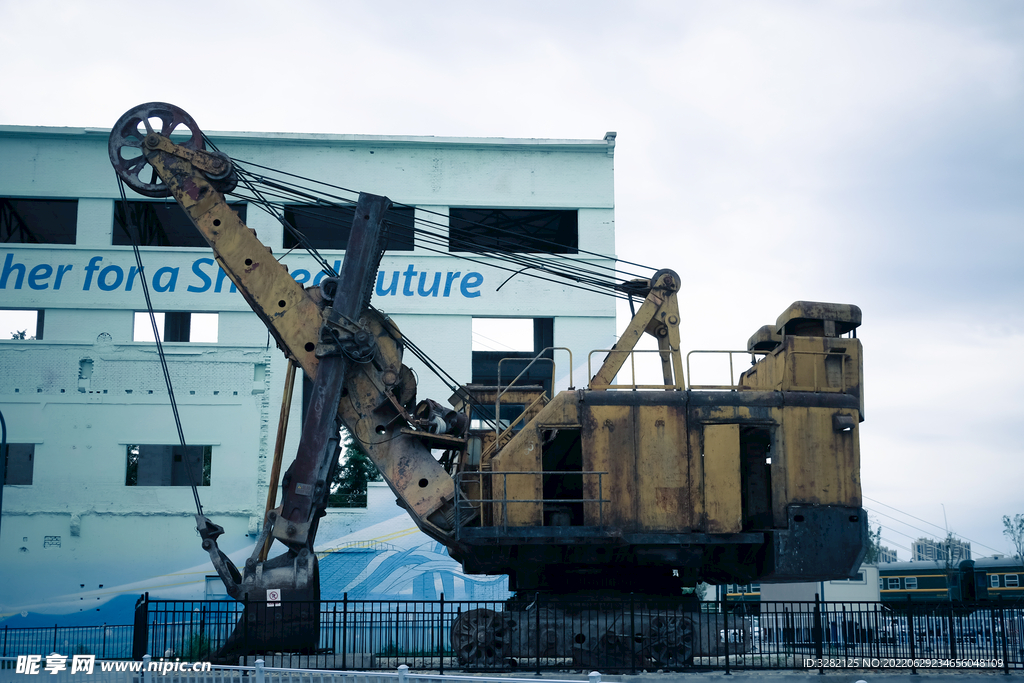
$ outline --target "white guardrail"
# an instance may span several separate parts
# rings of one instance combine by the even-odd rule
[[[35,679],[50,683],[410,683],[535,683],[536,678],[523,678],[447,675],[428,673],[410,673],[407,665],[400,665],[395,672],[372,671],[368,672],[265,667],[262,659],[256,660],[255,666],[232,666],[212,665],[207,662],[190,662],[154,660],[147,654],[141,662],[117,660],[96,660],[90,656],[82,657],[76,665],[73,658],[60,655],[48,655],[37,658],[17,657],[0,657],[0,683],[30,683]],[[582,679],[545,679],[545,683],[581,683]],[[601,683],[601,673],[590,672],[587,683]]]

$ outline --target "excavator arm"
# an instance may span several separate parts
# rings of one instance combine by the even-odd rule
[[[395,324],[368,306],[381,253],[382,218],[392,203],[385,197],[362,193],[357,201],[354,222],[340,275],[324,278],[319,288],[304,289],[228,205],[221,190],[233,186],[231,162],[225,155],[207,151],[195,122],[176,106],[153,102],[135,107],[120,118],[111,133],[109,155],[120,179],[146,196],[174,196],[214,251],[217,262],[274,337],[280,347],[314,382],[296,457],[284,475],[280,506],[269,511],[251,557],[240,572],[216,544],[224,530],[202,514],[195,517],[202,542],[232,598],[261,600],[268,590],[286,600],[319,600],[319,583],[313,545],[319,518],[323,516],[329,494],[329,482],[339,454],[339,426],[344,426],[360,443],[421,530],[446,545],[453,545],[455,483],[431,453],[431,447],[451,447],[459,438],[429,433],[414,416],[415,382],[412,372],[402,364],[403,339]],[[268,536],[286,545],[286,553],[262,562],[258,555]],[[170,135],[185,127],[193,133],[189,140],[175,142]],[[142,179],[151,168],[152,181]]]

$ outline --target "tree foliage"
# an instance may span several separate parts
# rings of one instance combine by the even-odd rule
[[[879,525],[873,532],[871,526],[871,521],[869,516],[867,547],[863,563],[869,565],[878,563],[880,555],[882,527]]]
[[[367,483],[371,481],[383,481],[379,471],[357,442],[349,434],[343,434],[344,447],[330,485],[329,507],[367,507]]]
[[[1008,515],[1002,518],[1004,526],[1003,534],[1009,538],[1013,544],[1015,549],[1016,557],[1024,562],[1024,514],[1017,514],[1011,519]]]

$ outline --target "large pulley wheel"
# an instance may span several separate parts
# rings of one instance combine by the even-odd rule
[[[119,178],[136,192],[147,197],[161,198],[170,196],[171,192],[144,154],[144,138],[152,132],[172,139],[175,144],[192,151],[206,151],[202,132],[192,117],[179,107],[161,102],[151,102],[136,106],[121,116],[112,129],[108,144],[109,158]],[[215,189],[222,193],[227,193],[234,189],[237,180],[233,172],[221,177],[209,177]]]
[[[169,138],[174,135],[174,143],[193,151],[206,150],[202,134],[193,118],[176,106],[160,102],[151,102],[136,106],[121,116],[111,131],[108,146],[109,157],[117,175],[136,192],[145,196],[157,198],[170,196],[171,192],[148,161],[143,152],[143,141],[148,133],[157,133]]]
[[[511,633],[515,622],[502,613],[486,609],[476,609],[465,612],[456,619],[451,628],[450,637],[451,644],[460,664],[472,668],[491,668],[504,665],[511,654],[512,644]]]

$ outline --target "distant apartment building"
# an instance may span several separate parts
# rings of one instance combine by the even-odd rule
[[[899,561],[896,550],[893,550],[885,546],[880,546],[878,550],[877,558],[876,562],[879,564],[886,563],[891,563]]]
[[[954,538],[949,541],[937,541],[921,537],[913,542],[910,548],[912,561],[936,561],[943,562],[948,559],[954,563],[971,559],[971,544]]]

